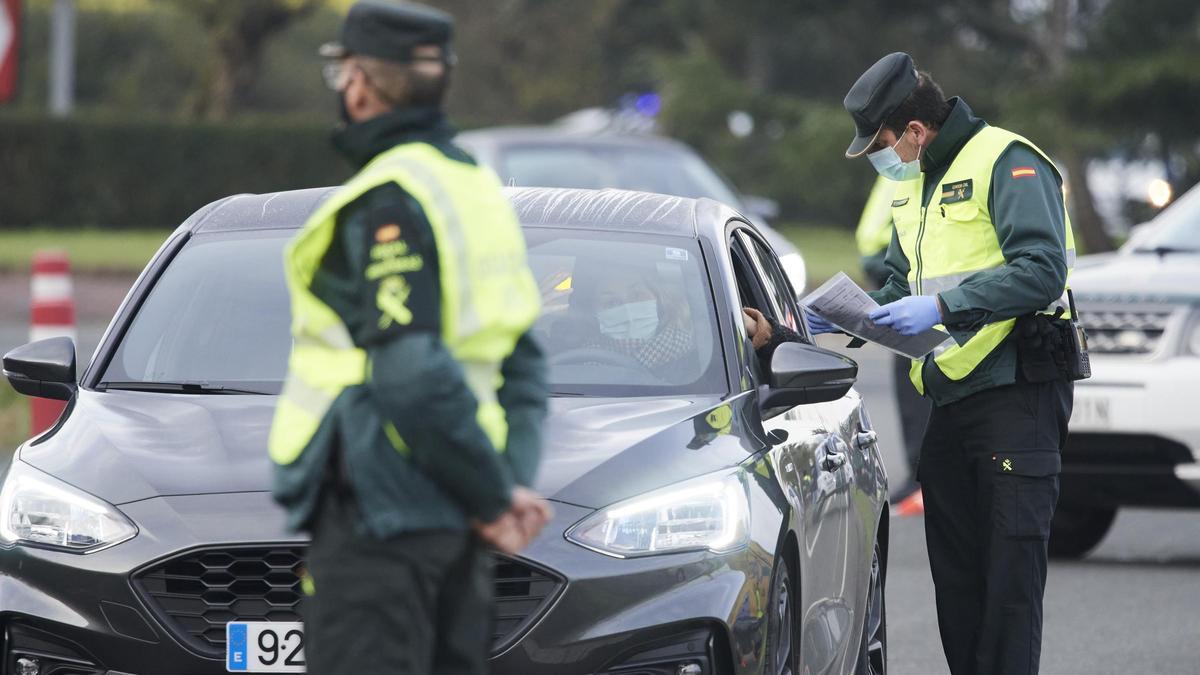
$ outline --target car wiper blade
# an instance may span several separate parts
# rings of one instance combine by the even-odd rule
[[[205,382],[146,382],[132,381],[126,382],[117,381],[113,382],[101,382],[96,388],[101,391],[114,390],[196,394],[242,394],[269,395],[269,392],[229,387],[222,385],[215,385]]]

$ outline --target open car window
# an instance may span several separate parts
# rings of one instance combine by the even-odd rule
[[[775,255],[764,242],[744,229],[739,229],[737,234],[752,259],[757,273],[775,311],[773,315],[779,322],[798,332],[804,332],[804,325],[798,316],[794,298],[795,294],[788,278],[781,268]]]

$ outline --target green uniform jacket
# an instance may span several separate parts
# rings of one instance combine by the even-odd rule
[[[418,202],[394,182],[371,190],[339,211],[335,237],[312,281],[311,291],[339,314],[357,346],[366,351],[372,365],[368,381],[343,391],[326,415],[316,435],[337,435],[333,444],[315,438],[313,447],[335,447],[333,458],[309,451],[299,461],[308,465],[298,471],[276,471],[276,493],[287,508],[292,529],[308,528],[325,489],[350,489],[363,516],[360,531],[383,538],[407,531],[466,528],[470,519],[490,521],[507,509],[514,484],[531,485],[536,475],[547,396],[545,357],[529,334],[524,335],[502,367],[504,383],[497,396],[506,413],[509,432],[505,451],[498,454],[475,420],[476,402],[464,380],[462,370],[441,339],[441,289],[434,232]],[[455,132],[436,108],[398,111],[344,129],[335,136],[335,146],[357,166],[362,166],[380,153],[407,142],[428,142],[452,160],[475,163],[470,156],[450,142]],[[427,262],[421,270],[403,275],[412,289],[407,304],[414,318],[406,326],[386,319],[376,303],[379,281],[367,280],[370,251],[381,231],[393,238],[396,226],[409,249]],[[398,461],[398,453],[379,424],[363,424],[374,415],[392,423],[411,451],[411,461]]]
[[[1037,152],[1021,143],[1008,148],[995,164],[988,206],[1006,264],[974,275],[955,288],[938,295],[944,314],[944,324],[950,332],[975,330],[985,325],[1040,311],[1060,297],[1069,272],[1064,252],[1066,231],[1061,184],[1057,172]],[[1016,382],[1017,351],[1011,334],[964,379],[953,382],[927,359],[923,369],[926,393],[936,405],[944,405],[989,388]],[[972,136],[987,125],[959,98],[952,98],[952,112],[922,156],[922,168],[925,174],[923,204],[928,207],[933,195],[940,192],[941,179],[961,149]],[[910,266],[894,231],[885,262],[891,276],[886,285],[870,294],[881,306],[911,294],[907,280]],[[1014,180],[1011,171],[1017,167],[1035,167],[1037,177]]]

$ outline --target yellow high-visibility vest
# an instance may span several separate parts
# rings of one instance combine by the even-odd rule
[[[864,257],[872,256],[887,249],[891,242],[893,217],[891,212],[893,197],[897,183],[879,175],[870,192],[855,233],[856,244],[860,255]]]
[[[1053,167],[1051,160],[1038,148],[1022,136],[1000,128],[988,126],[976,133],[961,150],[941,180],[943,192],[932,196],[928,209],[923,205],[924,173],[912,180],[898,183],[893,197],[892,216],[900,244],[910,264],[908,281],[912,294],[931,296],[954,288],[975,273],[1003,266],[1006,262],[988,207],[994,167],[1003,153],[1014,143],[1022,143],[1033,149]],[[950,380],[961,380],[971,373],[1012,332],[1015,318],[986,325],[961,346],[950,339],[935,350],[932,357],[937,368]],[[1074,264],[1075,248],[1071,223],[1064,206],[1066,255],[1068,277]],[[916,360],[910,371],[910,377],[918,390],[923,393],[922,360]],[[1064,287],[1062,297],[1043,311],[1052,313],[1060,306],[1069,313]]]
[[[505,413],[496,396],[502,384],[501,365],[540,313],[540,293],[526,262],[525,243],[516,217],[492,170],[449,159],[428,143],[406,143],[379,155],[316,210],[285,250],[285,274],[291,296],[293,345],[288,374],[273,420],[269,445],[271,459],[282,466],[294,463],[303,453],[342,390],[366,382],[372,369],[366,352],[354,345],[350,332],[338,314],[314,294],[309,286],[334,238],[338,212],[371,189],[394,181],[420,204],[432,228],[437,248],[441,290],[442,338],[451,354],[463,367],[467,383],[478,403],[477,421],[498,451],[504,450],[508,433]],[[384,422],[386,435],[400,453],[409,450],[392,424]]]

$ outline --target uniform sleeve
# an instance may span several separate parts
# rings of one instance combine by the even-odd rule
[[[755,350],[757,357],[766,368],[776,349],[785,342],[803,342],[801,335],[772,317],[764,317],[771,327],[771,338],[764,344]]]
[[[887,282],[879,289],[867,293],[881,306],[911,295],[911,291],[907,280],[910,264],[903,251],[898,239],[897,230],[893,226],[891,238],[884,261],[884,266],[888,275]]]
[[[1065,287],[1067,274],[1065,216],[1061,184],[1054,168],[1034,150],[1022,144],[1015,144],[1002,155],[994,169],[989,205],[997,235],[1006,263],[1000,267],[972,275],[956,288],[940,293],[946,327],[956,330],[975,330],[987,324],[1026,315],[1045,308],[1061,296]]]
[[[388,185],[384,193],[376,192],[347,218],[342,234],[351,269],[358,271],[360,311],[351,330],[356,343],[368,352],[370,366],[366,385],[383,418],[391,422],[409,450],[415,464],[459,502],[469,516],[486,521],[494,520],[509,506],[513,480],[512,471],[476,421],[477,402],[467,386],[462,370],[441,339],[440,288],[436,242],[431,228],[418,203],[396,185]]]
[[[498,393],[498,401],[505,410],[508,427],[507,445],[503,455],[507,460],[517,484],[528,487],[533,485],[541,453],[543,424],[547,413],[548,386],[546,364],[543,352],[531,334],[527,332],[518,341],[513,352],[502,364],[503,385]]]

